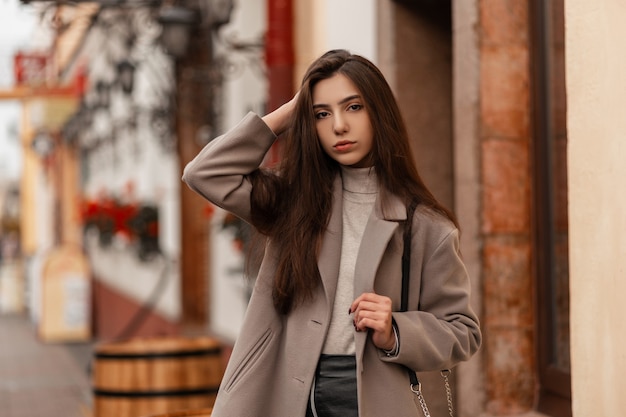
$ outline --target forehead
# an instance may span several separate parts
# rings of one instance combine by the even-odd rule
[[[312,93],[313,104],[335,104],[347,97],[356,95],[360,95],[360,92],[354,83],[346,76],[340,73],[337,73],[332,76],[318,82],[314,87]]]

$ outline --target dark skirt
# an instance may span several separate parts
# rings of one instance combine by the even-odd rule
[[[356,360],[354,355],[321,355],[318,364],[307,411],[306,417],[358,417],[357,383],[356,378]]]

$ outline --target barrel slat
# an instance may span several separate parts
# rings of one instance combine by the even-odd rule
[[[180,410],[205,410],[213,405],[223,374],[221,347],[217,341],[209,338],[188,338],[170,337],[137,339],[117,343],[103,344],[97,347],[94,353],[94,364],[92,377],[94,398],[94,417],[132,417],[152,415]],[[210,414],[198,414],[199,417]]]
[[[210,417],[212,412],[212,408],[204,408],[202,409],[191,409],[176,411],[168,413],[148,416],[143,417]]]

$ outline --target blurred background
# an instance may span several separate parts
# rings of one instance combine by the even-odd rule
[[[618,347],[626,344],[619,294],[624,294],[625,233],[623,177],[626,83],[626,61],[620,39],[626,38],[624,0],[314,0],[104,0],[94,1],[0,0],[0,413],[3,417],[140,416],[209,407],[239,330],[254,281],[254,273],[246,273],[250,233],[248,225],[201,199],[180,182],[183,167],[212,139],[237,123],[248,112],[267,113],[292,97],[308,64],[328,49],[343,48],[368,57],[380,67],[390,83],[406,120],[420,174],[438,198],[458,215],[462,231],[462,252],[472,279],[474,308],[479,311],[485,342],[480,353],[452,373],[457,416],[621,416],[626,400],[615,394],[626,359]],[[422,377],[433,415],[445,415],[447,406],[439,374],[426,374]],[[186,386],[185,378],[164,384],[160,365],[204,379],[199,385]],[[200,355],[198,362],[161,365],[151,354],[177,357]],[[267,158],[269,163],[280,160],[280,140]]]

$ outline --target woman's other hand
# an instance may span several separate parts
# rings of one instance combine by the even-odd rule
[[[384,350],[393,350],[395,347],[395,338],[392,328],[392,303],[390,298],[373,293],[363,293],[353,301],[349,312],[353,315],[353,321],[357,331],[364,331],[368,329],[372,330],[372,340],[375,346]]]
[[[292,116],[297,102],[298,93],[296,93],[292,99],[275,110],[262,117],[263,120],[267,125],[277,136],[286,131],[290,126],[292,120]]]

